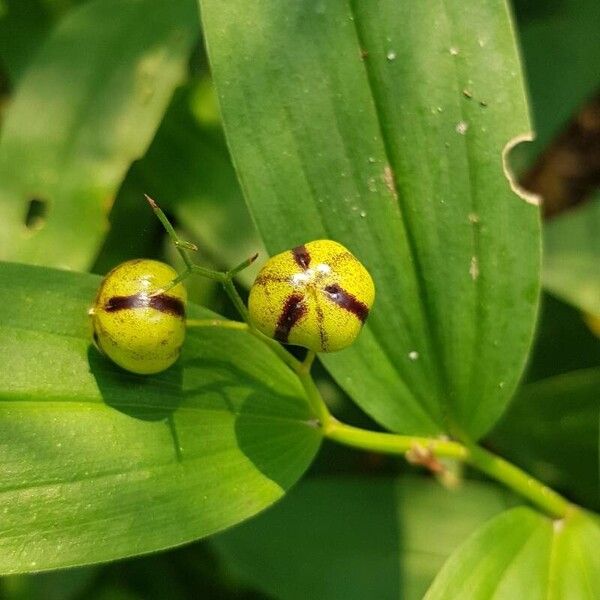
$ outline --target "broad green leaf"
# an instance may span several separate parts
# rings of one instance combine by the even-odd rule
[[[600,597],[600,556],[597,551],[600,546],[600,521],[596,515],[590,517],[582,513],[574,515],[572,519],[554,526],[554,545],[551,558],[548,591],[548,597],[552,600],[593,600]]]
[[[597,550],[600,539],[600,527],[596,519],[578,511],[566,519],[554,522],[528,508],[519,507],[504,513],[494,519],[477,532],[451,556],[425,596],[425,600],[477,600],[481,599],[508,600],[523,598],[530,600],[593,600],[600,597],[600,559]]]
[[[94,0],[69,12],[47,39],[22,77],[6,118],[0,139],[0,258],[47,265],[84,269],[89,267],[106,233],[108,211],[130,164],[145,153],[175,87],[183,78],[192,43],[196,37],[196,11],[193,1],[173,2],[166,0]]]
[[[600,487],[598,453],[597,448],[599,432],[598,419],[600,408],[600,368],[577,371],[540,381],[523,387],[492,434],[491,441],[501,454],[523,466],[553,487],[559,487],[572,494],[575,500],[600,509]]]
[[[544,234],[543,284],[546,289],[558,297],[595,317],[600,319],[600,195],[595,199],[550,221],[545,225]]]
[[[378,1],[259,0],[249,12],[243,1],[200,0],[204,31],[227,136],[241,185],[267,249],[273,254],[312,239],[331,237],[348,246],[373,272],[378,296],[367,327],[353,348],[321,358],[336,380],[367,412],[388,428],[404,432],[437,433],[443,430],[479,437],[495,422],[513,392],[529,348],[538,295],[539,241],[537,199],[513,192],[504,170],[508,149],[527,136],[530,128],[513,31],[504,0],[464,4],[458,0]]]
[[[116,368],[91,347],[86,312],[100,279],[94,276],[5,263],[0,264],[0,434],[0,573],[22,572],[93,563],[170,547],[211,534],[251,516],[280,498],[309,465],[321,441],[297,378],[264,344],[245,332],[215,328],[191,329],[178,365],[158,376],[139,377]],[[191,317],[210,317],[215,314],[192,306]]]
[[[452,491],[445,490],[431,480],[415,477],[396,479],[385,477],[331,477],[303,481],[280,504],[260,517],[218,536],[212,540],[230,568],[240,579],[280,600],[303,600],[310,597],[324,600],[376,598],[380,600],[420,600],[444,561],[462,540],[488,519],[505,509],[507,504],[498,489],[486,484],[466,482],[462,488]]]

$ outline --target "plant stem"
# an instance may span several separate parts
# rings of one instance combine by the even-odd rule
[[[515,465],[485,449],[476,445],[467,445],[468,457],[467,462],[478,470],[499,481],[529,500],[554,518],[564,518],[574,507],[562,496]]]
[[[211,327],[240,330],[243,331],[248,331],[248,326],[246,323],[224,319],[186,319],[186,327],[196,328]]]
[[[418,446],[428,449],[437,457],[451,458],[466,461],[469,453],[466,448],[457,442],[426,437],[412,436],[370,431],[348,425],[340,422],[336,419],[332,418],[324,432],[326,437],[348,446],[389,454],[396,454],[403,455]]]
[[[196,250],[198,249],[195,245],[180,239],[173,227],[164,213],[153,199],[146,194],[144,195],[151,208],[167,232],[173,243],[187,267],[187,275],[192,269],[193,263],[187,254],[185,249]]]
[[[330,439],[351,447],[391,454],[403,455],[418,447],[426,449],[435,457],[456,459],[468,464],[510,488],[554,518],[563,518],[574,508],[567,500],[513,464],[476,445],[464,445],[458,442],[431,438],[368,431],[344,424],[331,417],[324,426],[324,435]]]
[[[567,500],[513,464],[474,444],[462,444],[458,442],[440,439],[369,431],[341,423],[331,415],[310,373],[316,352],[308,351],[304,361],[299,361],[277,342],[255,329],[249,318],[248,310],[233,281],[235,275],[254,262],[258,255],[251,257],[229,271],[223,272],[206,268],[194,263],[187,254],[187,250],[198,250],[195,245],[179,238],[166,216],[154,200],[146,196],[151,207],[167,231],[186,266],[185,270],[161,293],[187,278],[193,272],[221,283],[232,302],[244,320],[244,323],[217,319],[188,320],[189,327],[220,327],[247,331],[262,341],[289,367],[296,373],[322,429],[325,437],[342,444],[361,449],[391,454],[404,455],[416,450],[430,454],[434,458],[451,458],[468,464],[515,491],[554,518],[563,518],[574,508]]]
[[[194,273],[212,280],[222,283],[224,282],[226,275],[224,272],[213,270],[194,263],[192,263],[190,268],[187,271],[187,275]],[[186,271],[181,275],[186,277]]]
[[[329,411],[310,373],[303,368],[296,372],[305,391],[311,407],[317,416],[320,424],[325,432],[334,418]]]
[[[201,266],[193,262],[187,253],[188,249],[194,251],[198,249],[196,245],[180,238],[165,214],[155,201],[147,195],[144,195],[154,213],[162,224],[185,264],[186,268],[168,286],[157,291],[156,294],[165,292],[184,280],[192,273],[220,282],[236,308],[245,321],[250,324],[247,309],[233,282],[233,277],[253,263],[259,255],[254,255],[228,271],[223,272]]]
[[[228,273],[222,283],[225,291],[234,305],[236,309],[245,322],[250,323],[248,311],[244,302],[236,288],[236,287]]]

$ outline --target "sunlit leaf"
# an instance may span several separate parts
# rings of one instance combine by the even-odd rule
[[[170,547],[219,531],[258,512],[282,496],[309,465],[321,439],[296,377],[264,344],[245,332],[212,328],[190,330],[182,357],[176,366],[157,376],[140,377],[116,368],[90,346],[87,311],[100,278],[2,262],[0,269],[0,430],[0,573],[22,572],[93,563]],[[209,318],[215,314],[192,306],[191,316]]]
[[[166,0],[93,0],[69,12],[47,39],[21,79],[5,121],[0,139],[0,258],[47,265],[84,269],[89,267],[107,230],[107,215],[120,184],[131,163],[142,155],[150,142],[175,87],[183,78],[192,43],[197,37],[197,12],[193,1],[173,2]]]
[[[525,507],[519,507],[500,515],[477,532],[455,552],[445,565],[426,595],[424,600],[489,600],[513,600],[517,598],[532,600],[593,600],[600,597],[600,557],[597,550],[600,539],[600,527],[597,521],[581,512],[575,512],[565,520],[553,521]]]

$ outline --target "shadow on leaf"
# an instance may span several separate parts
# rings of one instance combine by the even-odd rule
[[[88,363],[104,402],[109,406],[122,413],[135,418],[147,421],[159,421],[169,418],[180,405],[183,399],[182,382],[182,368],[179,362],[163,372],[155,375],[138,375],[120,368],[99,352],[94,346],[90,345],[88,349]]]

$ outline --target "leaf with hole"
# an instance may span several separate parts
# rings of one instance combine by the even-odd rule
[[[162,0],[93,0],[69,12],[52,32],[24,73],[4,121],[0,141],[0,259],[82,269],[90,266],[106,233],[107,216],[119,186],[132,162],[142,156],[150,142],[175,87],[183,78],[191,47],[197,36],[196,11],[193,1],[173,2]]]

